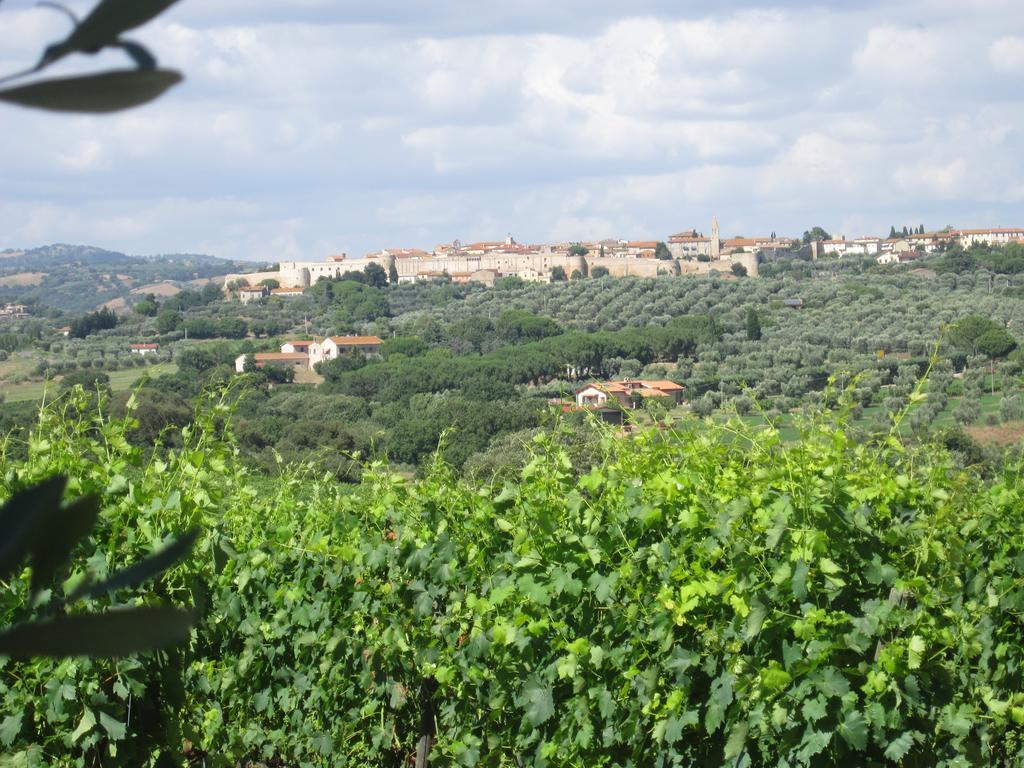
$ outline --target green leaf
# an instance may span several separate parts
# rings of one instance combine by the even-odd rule
[[[545,722],[554,715],[554,706],[552,689],[534,678],[530,678],[524,687],[520,705],[524,707],[527,720],[535,727]]]
[[[742,722],[736,724],[731,731],[724,750],[724,756],[726,760],[732,761],[737,759],[744,750],[748,732],[748,728],[747,724]]]
[[[22,106],[62,112],[107,113],[142,105],[155,99],[183,79],[180,73],[172,70],[154,69],[150,70],[115,70],[97,74],[35,81],[29,84],[0,90],[0,100]]]
[[[842,568],[829,558],[821,558],[819,561],[819,567],[823,574],[830,575],[834,575],[842,572]]]
[[[801,743],[801,748],[797,754],[797,758],[803,763],[809,762],[809,759],[825,750],[831,741],[832,735],[830,732],[824,732],[814,731],[808,728]]]
[[[914,745],[915,737],[915,732],[908,731],[891,741],[884,752],[884,756],[888,759],[894,762],[900,762],[906,755]]]
[[[576,579],[568,572],[562,568],[555,568],[551,574],[551,583],[557,594],[565,593],[574,596],[579,596],[582,591],[583,584],[580,580]]]
[[[868,735],[868,729],[866,721],[862,713],[856,710],[851,710],[838,726],[838,731],[841,737],[855,750],[862,751],[866,748]]]
[[[827,697],[841,698],[847,694],[850,690],[850,685],[848,680],[834,667],[826,667],[813,675],[811,679],[819,691]]]
[[[101,711],[99,718],[100,724],[107,733],[110,739],[114,741],[119,741],[125,738],[126,732],[126,727],[124,723],[110,716],[106,713]]]
[[[617,573],[613,572],[605,576],[596,571],[591,574],[587,581],[588,586],[593,590],[595,596],[598,601],[602,603],[608,603],[619,578]]]
[[[7,747],[11,746],[21,731],[23,719],[23,713],[8,715],[0,724],[0,743]]]
[[[912,670],[920,669],[922,657],[926,650],[926,645],[924,640],[920,635],[915,635],[910,638],[907,651],[907,659],[908,667]]]
[[[826,705],[826,701],[823,697],[819,696],[812,699],[807,699],[804,704],[801,711],[805,720],[812,723],[824,718],[827,712]]]
[[[749,642],[757,637],[760,633],[764,622],[768,614],[767,608],[759,601],[755,600],[750,607],[750,611],[747,617],[743,635],[745,640]]]
[[[100,614],[87,614],[63,616],[50,620],[18,625],[0,633],[0,655],[22,658],[37,656],[61,657],[66,656],[95,656],[104,657],[125,656],[144,651],[165,647],[185,640],[195,619],[190,611],[167,607],[114,609]]]
[[[531,573],[518,578],[517,585],[519,589],[527,598],[541,606],[548,606],[551,601],[551,596],[549,590],[543,585],[537,583]]]
[[[85,709],[78,725],[71,735],[72,742],[78,742],[82,737],[93,729],[97,723],[93,710]]]

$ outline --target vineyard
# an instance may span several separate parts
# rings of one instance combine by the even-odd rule
[[[844,405],[796,424],[800,440],[784,443],[775,430],[689,419],[624,440],[607,433],[596,465],[581,473],[574,468],[555,425],[533,439],[531,460],[513,483],[474,487],[437,459],[418,480],[404,480],[379,463],[366,466],[362,483],[348,487],[298,464],[271,479],[245,468],[234,441],[228,396],[207,396],[173,451],[142,450],[128,441],[134,417],[109,418],[79,389],[43,409],[30,434],[0,442],[2,498],[58,471],[72,478],[68,495],[101,494],[100,523],[64,577],[28,607],[29,572],[0,590],[3,626],[38,612],[84,579],[136,561],[180,531],[199,525],[203,533],[190,558],[154,584],[82,607],[159,602],[196,606],[200,618],[188,645],[131,659],[0,660],[0,744],[14,766],[410,765],[418,748],[430,748],[430,765],[503,766],[1019,765],[1024,760],[1022,478],[1013,467],[982,480],[938,445],[906,445],[892,434],[859,445],[846,435]]]

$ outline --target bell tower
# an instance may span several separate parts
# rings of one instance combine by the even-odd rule
[[[721,243],[719,225],[716,217],[713,217],[711,225],[711,233],[710,240],[711,251],[710,255],[713,260],[718,260],[721,255]]]

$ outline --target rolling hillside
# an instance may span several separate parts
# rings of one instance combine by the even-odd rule
[[[57,244],[27,250],[8,249],[0,252],[0,302],[36,303],[75,313],[90,311],[104,305],[122,307],[130,305],[147,293],[168,296],[185,287],[201,285],[239,270],[240,266],[237,262],[199,254],[174,254],[151,256],[133,256],[89,246]]]

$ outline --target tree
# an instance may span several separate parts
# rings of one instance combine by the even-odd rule
[[[1016,348],[1018,342],[1003,328],[994,328],[986,332],[977,338],[975,346],[978,352],[992,359],[1004,357]]]
[[[280,283],[278,280],[271,278],[267,278],[261,281],[260,281],[259,285],[264,286],[270,290],[272,290],[280,288]]]
[[[585,256],[590,252],[586,247],[579,243],[574,243],[570,245],[568,250],[568,254],[572,256]]]
[[[83,338],[97,331],[114,328],[117,324],[117,315],[108,308],[104,307],[96,312],[88,314],[71,322],[69,336],[76,338]]]
[[[976,398],[966,393],[961,399],[959,403],[953,411],[953,417],[958,424],[965,426],[975,423],[981,415],[981,406]]]
[[[746,331],[748,340],[753,341],[761,340],[762,334],[761,326],[757,312],[752,307],[747,309],[746,322]]]
[[[290,366],[268,365],[261,369],[268,382],[274,384],[290,383],[294,382],[295,370]]]
[[[177,330],[182,321],[182,314],[177,311],[169,309],[163,309],[156,317],[156,328],[158,333],[163,334],[170,333]]]
[[[552,282],[561,282],[567,279],[566,273],[563,267],[558,264],[551,269],[550,277]]]
[[[576,269],[572,271],[570,276],[570,280],[574,281],[582,279],[584,276],[581,270]]]
[[[363,269],[367,284],[375,288],[382,289],[388,287],[388,273],[383,267],[375,263],[370,263]]]
[[[673,256],[666,243],[658,241],[655,250],[655,258],[661,260],[671,260]]]
[[[109,389],[110,379],[108,375],[102,371],[82,369],[68,373],[63,376],[60,383],[61,390],[68,390],[77,385],[81,385],[88,390],[94,389],[98,386],[104,389]]]
[[[977,342],[986,334],[994,331],[1003,330],[1000,326],[987,318],[979,315],[967,315],[956,322],[947,332],[950,342],[956,347],[965,351],[978,352]]]
[[[608,276],[610,274],[608,268],[601,266],[599,266],[594,268],[591,272],[591,276],[594,278],[599,278]]]
[[[151,294],[145,298],[134,305],[133,310],[136,314],[145,317],[152,317],[156,315],[159,309],[158,305]]]
[[[393,356],[400,355],[407,357],[414,357],[425,353],[429,347],[420,338],[413,336],[398,336],[390,338],[384,340],[381,346],[381,355],[386,360]]]
[[[736,262],[731,265],[731,269],[732,273],[738,277],[746,277],[748,274],[747,268],[743,264]]]
[[[895,226],[891,226],[890,231],[888,238],[889,239],[896,239],[898,235]]]
[[[830,234],[820,226],[815,226],[810,230],[804,232],[802,240],[804,244],[809,244],[814,241],[831,240],[832,238]]]
[[[388,277],[390,285],[399,285],[400,277],[396,265],[393,261],[389,266],[388,271]]]
[[[526,286],[526,282],[521,278],[516,275],[508,275],[497,279],[494,286],[496,289],[503,290],[512,290],[522,288]]]

